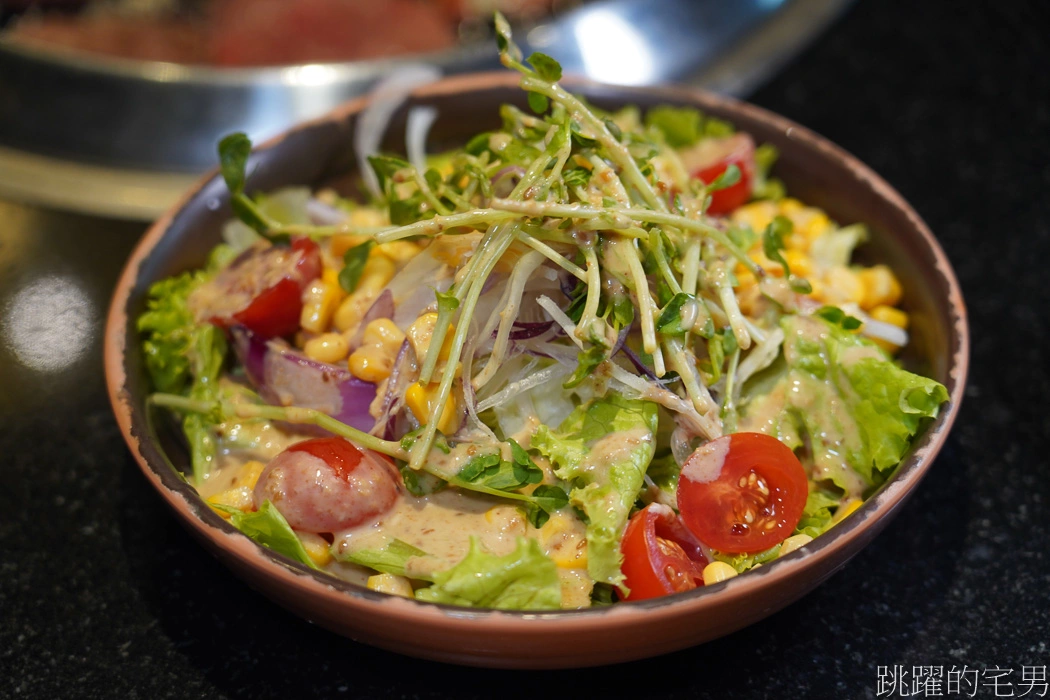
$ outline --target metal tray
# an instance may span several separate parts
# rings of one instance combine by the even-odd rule
[[[463,46],[453,51],[385,60],[248,69],[222,69],[119,59],[31,47],[0,38],[0,196],[85,212],[146,220],[166,209],[197,175],[216,164],[215,145],[224,134],[240,129],[259,141],[294,123],[319,116],[345,100],[364,93],[378,78],[407,63],[426,63],[450,74],[497,67],[494,46]],[[607,83],[639,85],[683,81],[732,94],[744,94],[800,48],[838,14],[850,0],[614,0],[586,4],[518,37],[525,51],[539,50],[559,58],[567,72]]]

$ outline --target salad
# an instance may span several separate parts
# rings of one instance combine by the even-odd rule
[[[714,117],[675,106],[600,112],[560,86],[560,65],[541,53],[524,60],[501,16],[496,18],[502,62],[520,74],[530,110],[504,105],[501,128],[477,135],[457,151],[427,157],[410,133],[408,158],[368,152],[368,195],[353,199],[298,187],[248,196],[244,178],[251,143],[240,133],[220,143],[221,167],[236,215],[204,268],[155,283],[137,327],[155,390],[149,401],[179,417],[192,460],[188,478],[212,507],[252,539],[302,564],[386,593],[453,605],[511,609],[583,608],[668,595],[724,580],[804,547],[853,511],[888,478],[923,425],[949,397],[943,385],[900,368],[893,354],[908,342],[900,285],[890,268],[851,263],[853,251],[868,236],[862,224],[839,226],[820,210],[790,198],[770,172],[777,151]]]

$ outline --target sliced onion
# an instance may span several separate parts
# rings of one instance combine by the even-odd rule
[[[441,71],[432,65],[420,64],[405,64],[390,73],[373,87],[368,106],[357,119],[354,135],[354,146],[360,172],[367,188],[376,199],[382,198],[382,193],[379,188],[378,179],[368,163],[368,157],[377,154],[389,122],[394,113],[416,88],[437,81],[441,76]]]
[[[416,107],[409,111],[406,127],[406,151],[409,160],[421,176],[426,170],[426,141],[431,127],[436,119],[438,114],[436,109],[432,107]]]
[[[538,337],[551,329],[554,325],[553,321],[539,322],[528,322],[514,321],[513,328],[509,335],[509,339],[517,341],[526,340]],[[493,331],[494,338],[496,331]]]
[[[376,396],[376,385],[358,379],[344,368],[311,360],[279,340],[264,341],[242,327],[231,328],[234,349],[246,371],[248,378],[263,399],[274,405],[299,407],[319,410],[346,424],[366,432],[370,431],[376,423],[368,411]]]

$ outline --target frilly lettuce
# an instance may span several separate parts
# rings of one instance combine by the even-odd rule
[[[901,369],[879,348],[861,336],[817,317],[787,316],[780,322],[785,332],[784,359],[780,376],[767,393],[752,397],[743,410],[745,425],[774,435],[794,448],[808,442],[814,464],[812,476],[817,480],[828,480],[847,493],[857,496],[882,482],[903,457],[923,418],[935,418],[941,404],[949,398],[944,385]]]
[[[657,424],[657,406],[653,403],[610,394],[575,409],[555,432],[542,425],[533,437],[531,445],[554,462],[556,475],[574,485],[570,498],[571,503],[582,510],[587,519],[588,573],[597,582],[619,585],[623,582],[619,541],[633,505],[642,487],[646,470],[654,455]],[[602,441],[608,436],[616,436],[618,444]]]
[[[504,609],[558,609],[561,604],[561,587],[556,564],[541,551],[538,541],[519,537],[515,551],[505,556],[496,556],[483,551],[477,538],[471,537],[469,552],[463,560],[451,568],[433,575],[433,585],[416,591],[416,598],[424,601],[462,606]]]

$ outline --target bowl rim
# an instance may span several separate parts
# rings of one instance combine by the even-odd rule
[[[163,478],[162,470],[175,471],[169,464],[152,465],[143,453],[138,436],[132,431],[132,417],[138,410],[126,388],[125,357],[128,319],[126,309],[137,280],[139,267],[168,231],[177,214],[220,174],[214,167],[144,234],[127,261],[115,288],[107,318],[104,343],[104,358],[107,390],[118,425],[141,471],[194,534],[233,555],[240,565],[340,608],[367,608],[378,604],[391,619],[417,623],[427,620],[467,632],[489,627],[504,634],[537,630],[549,631],[549,623],[576,631],[597,630],[643,616],[648,620],[689,614],[708,607],[759,595],[763,588],[805,573],[810,568],[847,549],[858,534],[887,518],[912,494],[943,446],[961,407],[969,362],[969,327],[961,289],[947,256],[923,220],[895,189],[853,155],[812,131],[784,117],[748,103],[695,88],[680,86],[640,87],[613,86],[586,80],[568,79],[571,86],[603,90],[625,104],[644,95],[678,103],[714,107],[767,124],[827,159],[837,160],[884,202],[904,215],[934,259],[934,267],[948,288],[949,348],[946,383],[949,387],[949,401],[916,442],[888,481],[834,529],[804,547],[746,574],[723,582],[666,597],[579,610],[531,611],[465,608],[385,595],[306,567],[251,541],[210,509],[187,482]],[[517,75],[501,71],[465,74],[447,78],[412,91],[411,99],[423,101],[446,95],[517,86]],[[363,109],[369,98],[365,96],[347,102],[326,115],[297,125],[253,148],[255,154],[271,149],[292,134],[327,122],[339,122]],[[847,555],[831,571],[846,565]]]

